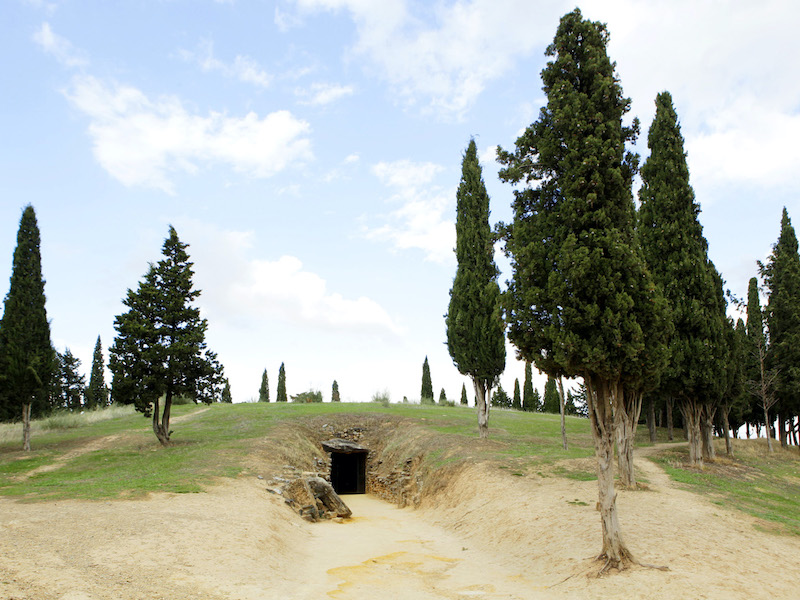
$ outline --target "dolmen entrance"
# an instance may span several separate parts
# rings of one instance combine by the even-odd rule
[[[331,455],[330,482],[337,494],[366,494],[366,459],[370,450],[350,441],[336,438],[321,443],[323,449]]]

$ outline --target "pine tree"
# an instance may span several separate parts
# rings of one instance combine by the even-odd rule
[[[105,365],[102,350],[102,345],[100,336],[98,336],[94,350],[91,373],[88,387],[86,389],[85,397],[87,409],[105,408],[108,404],[108,390],[105,383]]]
[[[59,355],[60,364],[59,379],[59,392],[58,407],[73,411],[79,410],[83,407],[83,402],[86,390],[85,378],[79,371],[81,365],[81,361],[71,353],[70,349],[66,348],[64,354]]]
[[[264,369],[259,390],[259,402],[263,402],[270,403],[269,384],[267,371],[268,370]]]
[[[772,422],[769,412],[776,402],[777,398],[775,391],[777,376],[775,369],[769,368],[767,359],[768,353],[767,340],[764,329],[764,315],[762,311],[758,291],[757,279],[753,277],[749,282],[747,312],[747,329],[748,345],[747,349],[750,359],[747,371],[749,375],[749,387],[752,393],[754,401],[760,410],[764,420],[769,451],[773,453],[772,436]]]
[[[468,399],[465,384],[462,384],[462,389],[460,403],[462,405],[468,405]]]
[[[112,373],[112,394],[115,402],[134,404],[136,410],[151,418],[154,432],[161,445],[170,445],[170,416],[173,399],[183,395],[208,404],[219,399],[224,380],[223,371],[214,353],[207,349],[205,338],[208,322],[200,317],[200,310],[191,304],[201,293],[192,287],[193,265],[186,250],[187,245],[181,242],[172,226],[162,248],[163,259],[151,266],[135,292],[129,289],[123,302],[128,308],[127,312],[117,316],[115,322],[117,334],[110,352],[110,369]]]
[[[224,386],[221,395],[220,401],[223,403],[232,403],[232,396],[231,391],[230,384],[227,377],[224,382]]]
[[[665,304],[648,273],[635,234],[635,212],[631,189],[638,158],[625,150],[626,143],[635,139],[639,122],[625,128],[622,123],[631,102],[624,97],[606,50],[609,35],[604,24],[584,20],[578,9],[562,17],[554,40],[545,53],[552,58],[541,73],[547,101],[538,118],[517,140],[515,153],[498,150],[498,159],[506,166],[500,173],[501,179],[521,186],[514,193],[514,219],[505,236],[513,271],[505,298],[509,337],[521,356],[552,376],[582,377],[588,387],[589,411],[597,459],[599,506],[602,526],[604,570],[633,560],[621,537],[615,502],[613,456],[616,420],[631,410],[625,399],[626,390],[634,391],[664,363]]]
[[[800,256],[798,252],[798,241],[785,206],[782,213],[780,234],[766,264],[759,266],[769,298],[766,308],[766,322],[769,334],[766,359],[768,369],[775,372],[774,393],[779,435],[782,445],[787,445],[785,422],[800,413]]]
[[[422,371],[421,398],[421,404],[434,404],[434,395],[429,364],[426,356],[423,364]]]
[[[286,402],[288,401],[286,389],[286,379],[284,363],[281,363],[279,370],[278,382],[277,386],[276,397],[276,402]]]
[[[341,401],[338,383],[335,379],[332,385],[332,389],[331,402],[339,402]]]
[[[531,362],[527,361],[525,363],[525,377],[523,386],[522,405],[524,411],[538,411],[538,401],[534,401],[533,391]]]
[[[516,410],[522,410],[522,403],[521,398],[520,387],[518,378],[515,378],[515,382],[513,395],[512,408]]]
[[[690,184],[683,138],[669,92],[661,92],[656,99],[656,114],[647,136],[650,155],[641,170],[643,184],[640,190],[639,234],[645,256],[656,283],[663,292],[668,303],[674,328],[669,343],[671,354],[668,366],[663,374],[660,389],[667,395],[678,399],[689,432],[691,465],[702,465],[703,459],[701,452],[703,428],[714,408],[712,400],[718,396],[722,383],[727,345],[724,338],[725,324],[725,304],[719,276],[707,255],[707,244],[697,217],[700,211]]]
[[[491,405],[495,407],[502,408],[511,408],[512,404],[512,400],[510,399],[500,383],[498,383],[492,395],[491,401]]]
[[[30,425],[31,415],[43,412],[49,407],[48,396],[58,371],[58,359],[51,342],[50,329],[45,307],[44,282],[41,271],[40,234],[34,209],[30,204],[23,211],[19,226],[8,293],[5,298],[3,316],[0,324],[0,416],[5,419],[21,416],[23,427],[23,451],[30,451]]]
[[[491,388],[505,368],[505,338],[499,287],[497,283],[498,270],[494,262],[494,244],[489,219],[489,197],[482,178],[482,172],[477,155],[477,148],[473,138],[469,143],[462,162],[462,175],[456,197],[456,249],[457,269],[450,295],[449,309],[446,318],[448,352],[460,373],[471,377],[474,385],[478,415],[479,437],[487,438]]]
[[[442,406],[448,405],[447,404],[447,399],[446,395],[445,390],[446,389],[442,388],[439,395],[438,404]]]
[[[541,396],[539,390],[534,388],[532,396],[531,411],[538,412],[543,412],[543,404]]]
[[[559,395],[555,378],[549,376],[545,385],[543,399],[542,412],[556,414],[560,412],[559,401]]]

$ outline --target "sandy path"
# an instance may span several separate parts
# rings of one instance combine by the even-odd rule
[[[676,488],[657,465],[638,459],[639,472],[649,480],[651,491],[619,492],[620,518],[625,539],[640,561],[670,566],[668,573],[638,567],[598,579],[587,577],[593,570],[592,556],[600,549],[600,523],[595,507],[597,483],[555,478],[516,477],[489,465],[474,465],[454,477],[449,487],[419,510],[399,509],[367,496],[348,497],[356,518],[344,523],[307,524],[282,504],[282,499],[266,492],[262,481],[252,478],[226,480],[202,494],[156,494],[147,499],[106,502],[64,501],[26,504],[0,498],[0,598],[17,600],[186,599],[228,600],[287,599],[395,599],[680,598],[795,598],[794,588],[800,574],[800,539],[758,532],[752,518],[723,509],[702,497]],[[778,582],[790,582],[790,589],[777,587]]]

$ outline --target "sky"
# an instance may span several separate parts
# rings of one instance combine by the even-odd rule
[[[88,376],[98,334],[107,360],[126,290],[136,289],[151,262],[157,262],[170,225],[174,226],[194,262],[197,303],[208,322],[207,342],[224,366],[235,402],[256,400],[263,370],[267,370],[273,401],[281,362],[285,364],[288,394],[319,389],[327,402],[335,379],[344,401],[366,401],[386,391],[394,402],[419,400],[423,360],[428,356],[435,393],[458,401],[464,382],[472,405],[470,380],[459,374],[447,352],[444,320],[455,270],[455,199],[463,154],[471,138],[477,142],[494,222],[511,220],[512,189],[497,179],[496,146],[510,149],[544,104],[540,75],[560,17],[575,8],[575,2],[520,0],[423,1],[398,0],[2,0],[0,14],[0,294],[6,295],[21,212],[28,203],[35,208],[42,238],[42,264],[53,343],[61,353],[69,347]],[[642,129],[636,148],[644,161],[656,94],[671,91],[684,135],[690,170],[712,259],[735,296],[746,298],[747,283],[777,241],[782,208],[800,220],[800,37],[796,33],[800,4],[789,0],[749,2],[719,0],[589,0],[579,5],[585,17],[606,23],[611,34],[608,52]],[[511,395],[516,377],[523,383],[524,367],[510,344],[502,386]],[[501,288],[510,276],[508,264],[498,252]],[[534,371],[534,384],[543,392],[545,378]]]

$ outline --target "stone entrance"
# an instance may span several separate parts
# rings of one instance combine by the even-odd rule
[[[330,482],[337,494],[366,494],[366,463],[369,450],[353,442],[336,438],[322,443],[323,449],[331,454],[331,463]]]

